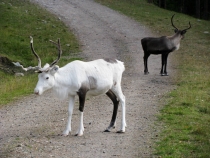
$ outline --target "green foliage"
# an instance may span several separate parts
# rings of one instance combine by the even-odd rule
[[[160,135],[159,140],[156,144],[156,150],[155,155],[163,157],[209,157],[210,145],[210,77],[210,51],[209,47],[210,43],[210,22],[202,20],[202,21],[177,12],[174,18],[174,23],[178,28],[183,29],[188,27],[188,22],[190,21],[192,25],[192,29],[188,30],[183,41],[182,40],[180,50],[176,53],[176,57],[178,64],[176,77],[173,81],[177,84],[177,88],[167,95],[164,101],[165,105],[161,111],[160,115],[158,117],[161,124],[163,124],[163,129]],[[168,11],[160,8],[144,0],[96,0],[107,6],[131,17],[150,28],[155,33],[160,35],[172,35],[173,31],[171,26],[170,19],[174,12]]]
[[[35,4],[31,4],[28,0],[0,0],[0,36],[1,34],[0,43],[0,56],[6,56],[11,60],[16,62],[18,61],[26,67],[30,66],[34,66],[38,64],[38,61],[32,53],[30,47],[30,40],[29,36],[33,36],[34,40],[34,46],[35,50],[42,60],[42,64],[49,63],[53,62],[57,57],[57,49],[49,40],[57,41],[58,38],[60,38],[63,52],[61,60],[59,61],[59,65],[62,66],[72,60],[66,59],[65,56],[69,56],[70,54],[79,52],[79,45],[76,39],[73,34],[69,31],[68,27],[63,24],[60,20]],[[32,93],[34,87],[37,80],[37,73],[35,76],[33,72],[29,73],[25,73],[26,76],[21,78],[15,78],[13,74],[12,75],[4,72],[5,71],[0,71],[0,105],[3,105],[21,96]]]

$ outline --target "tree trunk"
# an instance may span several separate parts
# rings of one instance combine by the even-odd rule
[[[199,18],[200,18],[200,0],[196,0],[196,17]]]
[[[162,8],[166,9],[166,0],[159,0],[159,4],[158,4],[160,8]]]
[[[181,4],[180,11],[181,13],[185,13],[185,0],[181,0]]]
[[[164,9],[166,9],[167,5],[166,4],[166,0],[164,0]]]
[[[159,6],[161,9],[161,6],[162,0],[159,0]]]
[[[208,0],[204,0],[204,14],[203,18],[207,20],[208,20],[209,16],[208,18]]]

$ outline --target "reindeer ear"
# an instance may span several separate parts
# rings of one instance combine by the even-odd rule
[[[53,66],[50,70],[50,72],[53,76],[59,69],[59,66],[57,65]]]

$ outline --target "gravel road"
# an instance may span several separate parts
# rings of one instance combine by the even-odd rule
[[[115,132],[120,128],[121,112],[121,107],[119,107],[116,129],[108,133],[103,132],[109,124],[111,118],[113,105],[110,99],[105,95],[91,98],[87,98],[84,114],[84,124],[85,128],[84,135],[80,137],[73,136],[76,132],[79,122],[78,99],[77,99],[72,120],[72,134],[66,137],[60,136],[66,125],[67,117],[68,100],[62,101],[58,99],[49,91],[41,96],[32,95],[24,98],[1,109],[0,110],[0,157],[15,157],[32,157],[39,158],[44,157],[75,158],[79,157],[86,158],[117,157],[124,158],[147,157],[152,157],[153,145],[153,141],[157,139],[159,128],[155,126],[156,117],[161,107],[159,101],[165,93],[169,92],[174,86],[172,81],[175,70],[175,66],[171,64],[170,59],[174,58],[172,53],[169,57],[168,71],[170,76],[162,78],[159,74],[161,65],[161,56],[150,56],[149,61],[149,75],[144,75],[143,70],[143,53],[140,40],[146,36],[151,36],[152,34],[146,27],[123,15],[104,6],[98,4],[91,0],[31,0],[57,16],[73,31],[80,42],[82,47],[82,51],[81,55],[85,61],[101,58],[115,58],[124,62],[126,67],[122,80],[122,86],[123,92],[126,97],[126,114],[127,126],[125,134],[119,134]]]

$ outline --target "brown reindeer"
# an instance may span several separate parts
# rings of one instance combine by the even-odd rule
[[[169,53],[179,49],[180,45],[180,41],[184,38],[184,34],[188,31],[187,30],[191,28],[191,25],[189,21],[189,26],[188,28],[183,30],[179,30],[173,23],[173,20],[174,14],[171,18],[171,23],[172,25],[175,29],[175,34],[171,36],[164,36],[156,38],[157,37],[147,37],[142,39],[141,41],[142,47],[144,51],[144,58],[143,56],[144,64],[144,73],[145,75],[149,74],[148,69],[147,62],[150,55],[150,54],[154,54],[156,55],[161,54],[162,60],[162,65],[161,70],[160,72],[161,76],[168,76],[167,71],[167,61],[168,55]]]

